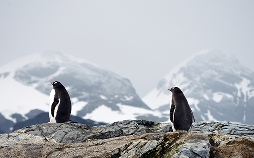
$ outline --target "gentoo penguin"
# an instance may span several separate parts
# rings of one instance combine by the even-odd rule
[[[173,131],[179,130],[183,130],[188,131],[195,120],[194,121],[194,116],[186,98],[185,97],[182,91],[177,87],[171,87],[173,88],[168,88],[172,93],[172,101],[170,111],[170,119],[173,125]]]
[[[63,85],[60,82],[56,81],[50,83],[53,85],[53,89],[51,90],[50,97],[50,106],[49,113],[50,123],[62,123],[70,121],[71,107],[71,103],[69,95],[67,91]]]

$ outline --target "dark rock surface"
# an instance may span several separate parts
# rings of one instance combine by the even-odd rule
[[[12,131],[11,130],[10,128],[15,124],[13,122],[7,119],[0,113],[0,131],[4,133]]]
[[[13,131],[17,130],[24,127],[33,125],[37,124],[41,124],[49,122],[49,119],[48,112],[41,112],[41,113],[30,119],[20,122],[16,123],[13,127]],[[70,117],[71,121],[83,124],[85,124],[92,127],[93,126],[105,125],[107,123],[100,122],[96,122],[92,120],[88,119],[83,119],[77,116],[70,115],[72,116]]]
[[[220,122],[209,123],[203,122],[195,123],[192,131],[188,133],[180,131],[172,132],[171,124],[167,123],[158,123],[150,121],[140,120],[126,120],[108,125],[93,127],[78,123],[40,124],[20,129],[9,134],[4,134],[0,135],[0,157],[86,157],[90,158],[105,157],[119,157],[124,158],[135,157],[139,158],[144,157],[191,157],[254,157],[254,126],[232,123],[218,123]]]
[[[198,132],[196,131],[205,132],[211,132],[217,134],[228,134],[232,135],[243,136],[254,137],[254,126],[252,125],[248,125],[236,123],[226,122],[213,122],[209,123],[205,122],[197,122],[199,123],[194,123],[193,126],[192,131]]]

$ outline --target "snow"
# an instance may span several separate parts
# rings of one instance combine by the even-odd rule
[[[207,113],[204,114],[207,116],[208,120],[204,120],[206,121],[213,122],[218,122],[218,120],[214,118],[210,112],[210,110],[207,110]]]
[[[100,95],[100,98],[104,100],[108,100],[108,98],[106,96],[102,95]]]
[[[212,99],[216,102],[218,103],[222,101],[221,100],[224,98],[222,97],[226,97],[232,99],[233,99],[233,96],[229,94],[221,92],[217,92],[213,93],[213,98]]]
[[[196,115],[199,114],[198,119],[202,118],[203,120],[208,119],[205,121],[216,121],[220,118],[216,115],[213,116],[212,110],[206,110],[214,105],[215,107],[219,106],[221,102],[225,100],[224,105],[230,108],[231,104],[235,104],[239,106],[245,106],[249,104],[248,99],[253,99],[254,95],[253,81],[250,79],[253,78],[253,72],[251,72],[244,67],[239,64],[237,60],[230,54],[225,53],[221,53],[221,55],[219,51],[209,53],[211,51],[204,51],[199,53],[184,61],[175,67],[159,82],[158,86],[151,91],[141,99],[152,109],[155,109],[163,105],[169,104],[171,100],[171,93],[168,93],[165,91],[167,88],[176,86],[182,89],[182,90],[186,96],[188,101]],[[220,120],[222,118],[226,120],[233,116],[222,115],[223,111],[217,111],[216,114],[221,114]],[[239,118],[244,121],[248,120],[247,114],[245,114]],[[238,105],[242,100],[246,103]],[[185,74],[188,69],[192,71]],[[220,84],[214,86],[219,80]],[[237,81],[240,76],[241,79],[238,83]],[[202,55],[208,53],[208,56]],[[210,101],[213,101],[212,106]],[[219,88],[226,88],[222,90]],[[215,88],[218,90],[214,92]]]
[[[31,65],[37,64],[44,65],[46,60],[44,59],[43,58],[41,54],[37,53],[38,54],[34,54],[21,58],[17,59],[5,65],[0,68],[0,73],[10,72],[9,73],[9,75],[5,78],[0,78],[0,85],[1,89],[5,91],[2,95],[1,98],[0,103],[1,105],[0,110],[1,114],[3,114],[5,118],[12,120],[14,120],[9,116],[14,113],[18,113],[22,115],[22,116],[26,118],[25,114],[27,114],[30,110],[37,109],[44,111],[48,111],[49,105],[49,95],[46,95],[40,92],[35,89],[36,83],[30,86],[27,86],[20,83],[14,79],[15,71],[28,64],[33,64]],[[63,70],[64,69],[59,69],[58,74],[60,74]]]
[[[12,72],[16,70],[21,67],[22,67],[26,64],[31,62],[31,61],[35,59],[39,59],[40,58],[40,54],[34,54],[21,58],[14,60],[11,62],[10,62],[7,64],[1,67],[0,68],[0,72]]]
[[[167,94],[166,94],[162,92],[161,92],[157,89],[156,88],[154,89],[148,94],[144,97],[142,98],[143,102],[147,104],[151,109],[156,109],[163,105],[169,104],[171,99],[172,94],[171,93],[169,90]]]
[[[244,111],[243,121],[246,122],[246,111]]]
[[[9,116],[14,113],[18,113],[24,116],[31,110],[36,109],[48,112],[50,108],[49,103],[50,105],[50,90],[47,95],[40,92],[35,88],[41,87],[44,90],[53,87],[49,84],[44,84],[44,82],[51,82],[55,80],[48,80],[54,78],[60,75],[65,71],[71,71],[68,66],[72,66],[70,67],[74,69],[76,68],[76,64],[71,62],[75,61],[78,63],[85,63],[86,61],[81,60],[74,57],[68,56],[58,53],[51,52],[53,53],[33,54],[29,56],[16,60],[0,68],[0,74],[3,74],[0,78],[0,87],[5,91],[2,95],[0,111],[7,119],[15,121]],[[151,115],[155,116],[162,117],[162,114],[158,111],[154,111],[141,108],[135,107],[129,105],[125,105],[117,104],[121,111],[114,111],[105,105],[102,105],[94,110],[92,113],[86,115],[84,118],[88,118],[92,119],[96,121],[108,122],[108,123],[122,120],[127,119],[136,119],[137,116]],[[25,85],[14,79],[14,76],[17,70],[27,70],[34,69],[43,67],[47,68],[51,66],[52,63],[57,63],[57,71],[54,69],[55,72],[43,78],[34,78],[35,83]],[[79,97],[71,98],[72,106],[72,115],[76,115],[80,111],[88,104],[88,102],[79,100],[80,96]],[[77,71],[83,72],[85,70],[86,75],[96,75],[100,76],[100,73],[85,68]],[[124,100],[133,100],[136,96],[127,93],[122,99]],[[107,94],[102,94],[98,93],[101,99],[108,100]],[[71,91],[73,87],[69,86],[66,86],[66,89]],[[115,98],[119,98],[119,95],[115,94]],[[8,74],[6,73],[10,73],[6,78],[4,74]],[[122,78],[116,75],[114,75],[120,79]],[[85,91],[84,96],[88,95]],[[34,76],[27,76],[32,77],[31,81]],[[81,74],[80,79],[83,74]],[[45,85],[45,87],[41,86]]]
[[[223,93],[222,94],[228,98],[234,99],[233,98],[233,96],[229,94]]]
[[[1,90],[6,91],[1,95],[0,105],[1,103],[0,111],[4,116],[6,118],[15,121],[9,116],[14,113],[20,113],[24,117],[30,110],[37,109],[45,111],[48,111],[49,105],[49,97],[50,91],[47,96],[34,88],[39,84],[37,83],[31,84],[30,86],[24,85],[15,80],[14,77],[16,71],[25,66],[26,68],[39,66],[43,66],[48,67],[50,62],[60,62],[58,63],[73,61],[81,63],[89,63],[84,60],[64,54],[52,52],[46,53],[37,53],[17,59],[1,67],[0,68],[0,74],[9,73],[7,77],[0,77],[0,84]],[[77,98],[72,101],[73,105],[72,110],[73,114],[75,114],[84,107],[88,103],[81,101],[77,102]],[[49,78],[53,78],[58,75],[62,74],[66,67],[59,67],[58,71],[47,77]],[[71,87],[66,87],[67,89]]]
[[[58,76],[63,73],[66,68],[65,67],[61,67],[57,70],[58,71],[49,76],[50,78],[54,78]],[[68,91],[67,87],[66,88]]]
[[[222,100],[223,96],[221,93],[214,93],[213,96],[213,100],[218,103]]]
[[[89,103],[84,101],[79,101],[78,98],[74,97],[75,98],[71,98],[72,107],[71,114],[73,115],[77,115],[77,112],[83,109],[83,107],[84,107]]]
[[[209,100],[209,97],[205,94],[202,96],[207,100]]]
[[[189,86],[189,83],[185,81],[187,81],[187,80],[183,73],[179,73],[179,71],[182,67],[186,66],[188,62],[189,62],[195,57],[198,55],[209,53],[209,50],[203,50],[193,55],[189,58],[185,60],[173,68],[164,78],[167,82],[165,86],[170,86],[168,87],[163,87],[166,89],[159,89],[155,88],[142,98],[143,102],[144,102],[152,109],[156,109],[163,105],[169,104],[169,103],[171,99],[171,95],[169,91],[169,93],[165,93],[166,90],[167,92],[167,88],[177,86],[182,89],[183,89]],[[169,85],[169,81],[171,81],[173,85]],[[188,92],[183,92],[186,93]]]
[[[90,113],[83,117],[85,119],[91,119],[95,121],[101,122],[112,123],[118,121],[133,119],[137,119],[135,118],[140,115],[151,114],[157,116],[161,116],[160,112],[156,111],[147,110],[142,108],[134,107],[127,105],[117,104],[121,111],[114,111],[105,105],[102,105],[97,108],[91,113]]]
[[[87,63],[96,67],[97,67],[99,66],[95,64],[80,58],[72,56],[73,55],[64,54],[63,55],[68,57],[68,60],[69,58],[72,62],[83,63]]]
[[[12,61],[1,67],[0,68],[0,72],[13,72],[18,69],[28,64],[32,64],[30,63],[36,64],[40,64],[40,66],[44,66],[46,67],[48,66],[48,62],[56,62],[60,63],[64,62],[68,63],[72,62],[81,63],[85,63],[98,67],[98,66],[92,63],[82,59],[66,54],[62,53],[52,52],[44,52],[42,53],[36,53],[17,59]]]
[[[194,107],[197,111],[201,111],[200,110],[199,106],[198,108],[199,100],[192,98],[186,98],[189,104],[190,105],[194,105]]]
[[[49,96],[42,93],[36,90],[32,87],[29,87],[22,84],[16,81],[11,77],[13,76],[8,76],[8,77],[4,79],[0,78],[0,86],[3,91],[4,89],[4,93],[1,93],[0,107],[0,111],[3,116],[8,119],[13,120],[10,116],[12,114],[17,112],[25,117],[25,113],[26,115],[30,110],[37,109],[44,111],[48,111],[49,103]]]
[[[0,74],[11,72],[5,79],[4,76],[0,77],[0,86],[4,92],[2,95],[1,103],[0,112],[8,119],[13,120],[10,115],[17,112],[24,115],[33,109],[39,109],[44,111],[48,111],[49,100],[48,95],[43,94],[36,90],[38,83],[35,83],[29,87],[24,85],[13,79],[15,71],[26,65],[26,68],[32,68],[38,66],[38,65],[48,67],[48,63],[53,61],[62,63],[66,67],[61,67],[53,74],[46,77],[50,78],[54,78],[62,73],[68,65],[75,67],[72,62],[74,61],[78,63],[88,63],[96,66],[96,65],[75,57],[58,53],[53,53],[52,58],[49,53],[48,56],[44,54],[36,54],[16,60],[0,68]],[[114,111],[105,105],[102,105],[89,114],[88,114],[83,118],[88,118],[97,121],[101,121],[110,123],[127,119],[136,119],[137,116],[143,115],[152,115],[160,117],[165,113],[169,114],[169,110],[160,112],[153,110],[165,105],[170,105],[172,94],[167,88],[177,86],[182,89],[187,96],[192,93],[194,88],[199,86],[195,84],[207,84],[205,83],[194,82],[183,73],[179,71],[182,67],[186,67],[187,64],[192,66],[191,60],[198,55],[195,55],[186,60],[170,71],[170,73],[164,77],[165,81],[160,88],[155,88],[144,97],[142,99],[153,111],[127,105],[117,104],[121,111]],[[204,93],[200,93],[196,95],[189,95],[194,98],[186,98],[195,112],[201,112],[203,114],[201,118],[207,118],[209,122],[217,120],[214,118],[209,110],[206,112],[202,112],[206,104],[200,104],[206,100],[213,100],[217,103],[222,101],[221,100],[225,97],[234,99],[232,95],[220,92],[213,93],[204,90]],[[244,101],[247,101],[248,97],[254,96],[254,90],[249,79],[242,77],[242,81],[234,85],[238,91],[237,93],[238,97],[243,97],[244,94]],[[78,100],[78,98],[72,98],[72,114],[75,115],[86,106],[88,102]],[[121,100],[132,100],[133,96],[126,94]],[[99,93],[100,99],[108,100],[107,94],[104,95]],[[88,70],[86,73],[89,75],[94,75],[93,71]],[[197,53],[200,54],[204,54],[210,51],[204,51]],[[115,99],[119,97],[118,95],[114,95]],[[245,121],[246,117],[244,114],[243,118]],[[199,81],[196,77],[194,81]],[[66,87],[66,89],[71,89],[71,87]],[[236,98],[238,103],[240,98]],[[84,96],[88,95],[85,91]],[[32,103],[36,101],[36,105]]]
[[[124,96],[125,100],[128,101],[132,100],[133,98],[133,96]]]
[[[250,88],[247,86],[250,84],[250,80],[249,80],[245,78],[243,78],[242,82],[240,84],[243,92],[248,92],[250,91]],[[246,93],[244,93],[244,94],[245,94]]]
[[[188,84],[185,84],[185,85],[181,82],[185,80],[184,74],[182,73],[177,73],[172,75],[175,75],[173,76],[168,76],[170,75],[166,76],[165,80],[166,78],[167,81],[171,80],[173,85],[169,85],[170,87],[179,86],[181,85],[180,89],[181,88],[182,89],[186,86],[188,86]]]
[[[241,93],[245,94],[244,95],[244,99],[245,103],[247,101],[247,97],[251,97],[254,96],[253,92],[253,88],[252,90],[248,85],[250,84],[250,80],[246,79],[247,78],[242,78],[242,80],[239,84],[235,84],[235,85],[238,90],[238,94],[237,92],[238,97],[241,97]],[[247,96],[248,95],[250,96]]]
[[[73,115],[77,115],[77,112],[83,109],[88,103],[89,102],[82,101],[78,101],[73,103],[72,102],[72,107],[71,114]]]
[[[165,78],[168,80],[172,79],[172,77],[173,75],[178,73],[180,69],[181,68],[187,65],[188,61],[189,62],[195,57],[199,55],[205,54],[209,53],[209,50],[203,50],[201,51],[200,51],[186,59],[181,62],[181,63],[174,67],[174,69],[170,71],[170,72]]]
[[[130,116],[126,115],[125,115],[122,113],[118,111],[114,111],[108,107],[104,105],[102,105],[97,108],[91,113],[90,113],[83,117],[83,119],[91,119],[95,121],[101,122],[112,123],[116,121],[121,121],[127,119],[133,119],[135,118],[130,118]]]
[[[201,115],[201,119],[204,121],[206,121],[205,117]]]
[[[124,114],[127,115],[131,115],[136,116],[140,115],[149,114],[160,117],[162,117],[159,111],[154,111],[141,108],[137,107],[133,107],[128,105],[117,104],[117,106],[121,109],[119,110],[124,111]]]

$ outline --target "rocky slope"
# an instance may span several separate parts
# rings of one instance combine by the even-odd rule
[[[152,109],[158,109],[167,116],[169,113],[169,104],[171,101],[171,93],[166,89],[176,86],[180,88],[184,93],[193,111],[197,121],[226,121],[239,122],[247,124],[253,124],[254,117],[253,113],[254,109],[254,73],[244,66],[232,55],[218,51],[206,51],[199,53],[174,68],[168,75],[164,77],[152,91],[143,98],[143,101]]]
[[[14,125],[12,130],[14,131],[21,128],[37,124],[48,123],[49,121],[49,116],[48,112],[43,112],[30,119],[20,122],[18,122]],[[101,122],[96,122],[92,120],[87,119],[83,119],[77,116],[75,116],[71,115],[70,118],[72,122],[81,123],[81,124],[85,124],[92,127],[92,126],[105,125],[105,123]]]
[[[184,132],[172,132],[171,125],[168,124],[142,120],[136,120],[134,121],[123,121],[104,126],[92,127],[82,124],[69,123],[51,124],[40,124],[21,129],[9,134],[4,134],[0,135],[0,157],[74,157],[79,158],[83,157],[90,158],[105,157],[106,158],[119,157],[123,158],[132,157],[140,158],[155,157],[161,158],[165,157],[208,157],[254,157],[254,126],[234,123],[221,123],[217,122],[211,123],[201,122],[194,124],[192,131],[188,133]]]

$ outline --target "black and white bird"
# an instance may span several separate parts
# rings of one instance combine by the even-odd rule
[[[181,90],[177,87],[171,87],[173,88],[168,88],[172,93],[172,100],[170,110],[170,119],[173,125],[173,131],[180,130],[189,131],[190,128],[193,122],[195,121],[194,116],[186,98]]]
[[[53,82],[51,82],[53,89],[51,90],[50,97],[50,104],[49,115],[50,123],[62,123],[70,121],[71,107],[71,101],[68,93],[64,86],[59,82],[57,81]]]

